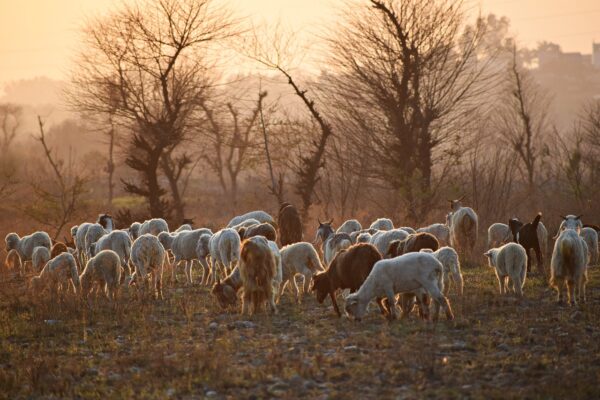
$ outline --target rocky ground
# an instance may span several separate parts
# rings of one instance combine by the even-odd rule
[[[91,308],[79,304],[71,297],[58,304],[49,304],[47,299],[30,299],[24,279],[3,277],[0,283],[0,398],[133,398],[428,398],[600,398],[600,274],[597,268],[589,271],[588,303],[577,308],[557,307],[553,293],[541,279],[530,277],[525,285],[526,300],[518,303],[514,298],[499,299],[493,272],[487,267],[465,270],[465,297],[450,296],[456,317],[453,322],[425,323],[413,316],[408,320],[388,322],[380,317],[375,306],[361,323],[336,317],[329,302],[319,306],[310,294],[297,306],[288,293],[280,304],[278,315],[242,318],[233,310],[221,311],[205,287],[176,285],[165,290],[165,301],[141,301],[124,292],[116,307],[101,300]]]

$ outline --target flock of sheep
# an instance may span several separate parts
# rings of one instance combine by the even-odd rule
[[[48,290],[53,297],[72,291],[91,301],[90,294],[104,293],[110,301],[115,301],[121,288],[136,287],[143,295],[149,291],[158,299],[163,299],[162,286],[164,268],[171,271],[171,280],[176,283],[176,268],[184,262],[186,284],[194,284],[193,265],[199,265],[202,270],[201,285],[212,285],[211,293],[222,308],[237,305],[241,293],[241,314],[256,312],[267,306],[272,313],[277,312],[277,303],[288,285],[293,288],[296,301],[302,300],[296,277],[303,276],[303,295],[313,290],[320,304],[330,296],[336,314],[341,315],[335,296],[340,290],[349,289],[350,294],[345,297],[345,312],[359,320],[366,314],[368,304],[375,300],[382,314],[391,319],[396,318],[398,305],[404,318],[417,306],[421,317],[429,320],[431,299],[436,320],[441,308],[448,319],[453,319],[453,313],[446,295],[451,285],[455,284],[458,295],[462,295],[464,285],[460,261],[471,256],[477,239],[478,217],[472,208],[462,206],[461,200],[453,200],[446,221],[417,229],[406,227],[395,228],[391,220],[384,218],[377,219],[365,230],[357,220],[347,220],[335,231],[331,221],[319,223],[314,244],[321,244],[322,259],[313,244],[303,240],[302,222],[296,208],[288,203],[281,205],[277,220],[264,211],[255,211],[233,218],[226,227],[216,232],[206,228],[196,229],[186,223],[173,232],[162,218],[133,224],[126,230],[115,229],[112,216],[101,214],[96,223],[83,223],[71,229],[72,247],[60,242],[53,243],[46,232],[38,232],[22,237],[10,232],[5,238],[7,254],[5,267],[23,275],[29,263],[36,274],[30,281],[30,290],[39,295]],[[484,253],[497,276],[501,295],[511,291],[521,298],[531,260],[527,253],[534,250],[540,270],[544,274],[543,259],[549,235],[538,214],[530,224],[512,218],[508,224],[496,223],[488,228],[488,250]],[[583,225],[580,216],[569,215],[564,217],[557,234],[551,261],[551,285],[558,290],[558,302],[563,302],[566,284],[569,303],[584,302],[587,266],[598,262],[598,227]]]

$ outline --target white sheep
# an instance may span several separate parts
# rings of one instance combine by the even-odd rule
[[[51,255],[50,250],[42,246],[38,246],[34,248],[32,256],[32,264],[33,270],[37,273],[39,273],[46,263],[51,259]]]
[[[464,292],[464,281],[462,276],[460,263],[458,255],[453,248],[446,246],[440,248],[435,252],[430,249],[422,249],[419,251],[433,254],[442,264],[444,268],[444,295],[448,294],[452,282],[457,285],[458,296],[462,296]]]
[[[33,252],[34,248],[40,246],[45,247],[50,251],[52,244],[49,236],[46,232],[38,231],[34,233],[21,238],[17,233],[10,233],[6,235],[5,240],[7,252],[13,249],[17,251],[21,259],[22,263],[32,261]]]
[[[162,245],[156,236],[148,233],[141,235],[133,242],[131,252],[131,260],[135,267],[135,271],[132,277],[130,284],[137,284],[140,280],[142,288],[145,288],[146,282],[150,273],[152,276],[152,287],[154,291],[155,297],[163,299],[162,286],[163,265],[165,256],[165,251]]]
[[[175,258],[172,268],[172,278],[174,283],[176,280],[176,273],[175,268],[181,261],[185,261],[185,273],[187,285],[193,283],[192,271],[193,261],[198,259],[196,249],[200,236],[213,233],[209,229],[204,228],[188,231],[181,231],[174,234],[170,234],[167,232],[161,232],[157,237],[165,249],[171,251]]]
[[[369,232],[362,232],[357,235],[355,240],[353,241],[356,243],[370,243],[372,236]]]
[[[78,261],[79,266],[82,268],[85,266],[86,259],[85,255],[86,251],[85,239],[87,231],[92,224],[86,222],[71,228],[71,232],[75,234],[74,240],[77,252],[76,256]]]
[[[231,228],[236,230],[237,231],[242,228],[246,228],[254,225],[258,225],[262,223],[256,219],[252,218],[251,218],[243,221],[236,225],[231,227]]]
[[[227,228],[231,228],[236,225],[238,225],[243,222],[249,219],[254,219],[262,223],[268,223],[276,227],[275,221],[272,216],[267,213],[263,211],[258,210],[256,211],[252,211],[239,216],[237,216],[230,220],[228,224],[227,223]]]
[[[137,222],[133,222],[128,229],[129,234],[132,240],[132,241],[136,239],[140,236],[140,233],[139,232],[141,227],[141,223]]]
[[[551,261],[551,277],[550,281],[551,285],[557,289],[558,295],[558,302],[562,304],[564,300],[563,293],[563,289],[566,281],[569,304],[574,305],[577,303],[576,294],[581,302],[585,302],[585,285],[587,281],[587,263],[588,257],[587,250],[587,246],[584,239],[579,236],[580,225],[573,220],[565,224],[561,224],[561,232],[555,243]],[[564,222],[568,222],[566,218]]]
[[[477,241],[478,231],[478,216],[472,208],[462,206],[459,200],[453,200],[451,203],[452,211],[447,218],[448,225],[450,229],[450,242],[451,246],[459,253],[469,258]]]
[[[33,277],[30,282],[30,286],[33,291],[39,294],[48,288],[54,298],[58,294],[59,290],[67,291],[70,281],[76,294],[80,288],[80,283],[77,268],[77,264],[74,257],[69,253],[62,253],[49,261],[48,261],[38,276]]]
[[[507,294],[509,286],[508,281],[510,277],[512,289],[519,297],[523,297],[523,288],[525,283],[527,271],[527,254],[523,246],[517,243],[511,242],[500,247],[490,249],[483,254],[488,257],[490,267],[494,268],[498,281],[500,294]]]
[[[539,242],[541,252],[544,258],[547,256],[548,252],[548,232],[544,224],[543,224],[541,220],[538,224],[536,232],[538,239],[538,244]]]
[[[169,228],[167,223],[164,219],[160,218],[155,218],[153,219],[147,220],[142,223],[139,229],[139,235],[150,234],[157,236],[162,232],[169,232]]]
[[[352,234],[353,232],[357,232],[362,230],[362,226],[358,220],[354,219],[349,219],[351,220],[346,220],[336,231],[336,233],[343,233]]]
[[[487,240],[487,244],[486,248],[489,249],[499,247],[513,240],[512,234],[508,225],[503,223],[493,223],[488,229]]]
[[[284,247],[280,250],[282,263],[283,278],[278,297],[280,298],[284,291],[288,283],[291,283],[295,291],[295,296],[296,302],[300,302],[299,289],[295,277],[300,274],[304,277],[303,294],[308,294],[310,283],[313,275],[324,270],[316,250],[312,244],[307,242],[299,242]]]
[[[85,252],[84,252],[86,259],[86,264],[88,259],[92,257],[95,247],[96,242],[103,236],[107,234],[106,230],[104,229],[102,225],[96,223],[89,226],[85,235]]]
[[[111,250],[101,250],[87,262],[85,268],[79,278],[80,280],[82,295],[85,300],[95,284],[98,290],[104,291],[109,301],[114,301],[116,299],[121,278],[121,265],[122,261],[120,255]],[[96,289],[96,294],[99,292]]]
[[[386,297],[389,305],[389,315],[392,319],[397,317],[396,304],[396,293],[417,293],[424,292],[430,295],[435,302],[434,320],[438,318],[440,305],[444,310],[447,318],[451,321],[454,317],[447,298],[443,294],[443,265],[431,254],[420,252],[414,252],[390,259],[384,259],[375,263],[371,272],[357,292],[346,297],[345,309],[348,314],[359,320],[364,316],[367,306],[372,299]],[[423,315],[428,316],[428,311],[425,306],[425,301],[419,302]],[[382,302],[379,307],[383,307]]]
[[[587,227],[581,229],[580,235],[584,240],[588,248],[589,256],[589,266],[597,265],[598,261],[598,235],[595,229]]]
[[[131,250],[132,242],[128,232],[121,230],[113,230],[113,231],[101,237],[95,244],[94,255],[95,255],[104,250],[111,250],[119,255],[120,261],[126,275],[130,276],[133,271],[130,271],[129,262],[131,258]]]
[[[240,254],[241,242],[239,234],[233,228],[226,228],[219,231],[210,237],[209,243],[212,277],[213,282],[217,281],[218,268],[223,268],[226,274],[232,270],[235,263],[239,262]]]
[[[369,229],[374,229],[382,231],[388,231],[394,229],[394,227],[393,223],[391,219],[385,218],[378,218],[371,224]]]
[[[206,259],[210,256],[210,240],[213,235],[211,234],[202,234],[199,238],[196,247],[196,256],[200,263],[203,268],[203,278],[202,283],[207,286],[210,282],[210,279],[212,275],[210,272],[211,270],[211,266]]]
[[[387,254],[390,243],[395,240],[404,240],[409,234],[405,231],[401,229],[391,229],[393,230],[383,231],[379,232],[371,237],[371,242],[384,257]]]
[[[450,244],[449,237],[449,227],[445,224],[435,223],[428,226],[419,228],[415,231],[418,233],[429,233],[435,236],[438,241],[442,246]]]
[[[191,225],[189,224],[182,224],[180,227],[175,230],[175,233],[178,233],[184,231],[192,231],[193,229]]]
[[[401,227],[397,228],[398,229],[404,230],[406,232],[410,234],[416,234],[417,232],[414,228],[406,226]]]

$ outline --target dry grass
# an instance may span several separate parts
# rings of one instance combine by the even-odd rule
[[[293,304],[291,294],[287,293],[276,316],[258,316],[249,321],[242,321],[237,313],[220,311],[204,286],[166,288],[164,301],[140,300],[123,293],[117,307],[100,300],[92,309],[81,307],[71,297],[57,304],[30,299],[20,278],[3,278],[0,289],[0,398],[46,397],[123,398],[196,398],[201,397],[234,398],[305,397],[358,398],[389,397],[412,398],[598,398],[600,394],[600,326],[600,271],[591,269],[587,304],[579,308],[558,308],[554,302],[554,293],[535,277],[526,282],[526,303],[499,299],[492,270],[483,267],[465,271],[465,298],[460,300],[451,295],[456,321],[427,324],[415,318],[389,323],[376,314],[376,306],[362,323],[336,318],[329,302],[320,307],[311,295],[300,306]]]

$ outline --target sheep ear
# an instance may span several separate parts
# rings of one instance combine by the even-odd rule
[[[466,194],[462,194],[464,195],[462,196],[458,199],[456,200],[458,201],[462,201],[466,196]]]
[[[319,224],[319,225],[323,225],[319,217],[317,220]]]
[[[484,255],[488,257],[491,257],[491,253],[489,250],[485,252]]]
[[[581,214],[577,216],[576,219],[579,220],[580,220],[583,215],[584,214]]]
[[[326,223],[329,225],[331,225],[333,223],[334,219],[333,218],[331,219]]]
[[[563,220],[567,220],[567,218],[565,216],[561,215],[560,216]]]

